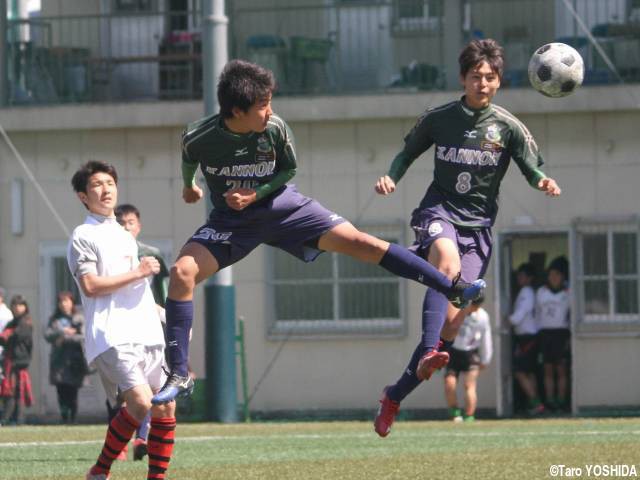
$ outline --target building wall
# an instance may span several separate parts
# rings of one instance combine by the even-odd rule
[[[179,138],[182,125],[200,115],[201,105],[194,103],[173,103],[171,108],[157,104],[68,107],[0,111],[0,122],[7,128],[12,139],[67,225],[81,224],[86,213],[70,189],[69,179],[77,167],[91,158],[112,162],[120,172],[120,201],[135,203],[142,211],[143,241],[170,241],[174,254],[205,217],[204,205],[188,206],[181,201]],[[549,199],[529,187],[514,166],[503,182],[501,210],[496,230],[512,228],[522,216],[529,216],[536,226],[568,228],[576,216],[637,214],[639,199],[635,185],[640,174],[634,125],[640,124],[640,113],[624,110],[626,94],[616,88],[586,89],[566,100],[548,101],[529,91],[506,91],[496,100],[519,115],[536,137],[548,162],[545,169],[565,189],[561,199]],[[387,168],[402,139],[424,107],[445,103],[452,94],[420,94],[377,97],[275,99],[275,109],[289,121],[296,137],[300,166],[295,181],[301,190],[346,217],[364,225],[407,220],[431,178],[432,152],[417,160],[392,196],[371,198],[373,183]],[[409,285],[407,296],[407,336],[395,338],[352,337],[289,341],[252,401],[253,410],[373,408],[382,387],[398,378],[419,338],[423,287]],[[40,246],[46,241],[66,242],[66,237],[5,145],[1,147],[0,167],[0,283],[12,293],[22,293],[30,301],[37,326],[36,337],[42,338],[42,325],[52,308],[41,304],[43,286],[38,284]],[[606,373],[640,368],[636,339],[578,337],[573,357],[579,405],[625,405],[640,400],[640,386],[628,382],[624,376]],[[245,316],[249,389],[250,393],[280,346],[280,341],[266,339],[269,311],[265,247],[260,247],[234,268],[238,316]],[[8,228],[11,204],[9,181],[13,178],[25,178],[25,232],[16,238]],[[407,408],[436,408],[445,407],[440,375],[405,401]],[[198,289],[192,363],[199,376],[204,375],[202,289]],[[479,390],[479,407],[495,408],[496,403],[495,361],[482,375]],[[32,370],[37,400],[48,387],[45,356],[49,348],[41,341]],[[489,269],[489,298],[493,298],[493,268]],[[487,309],[493,317],[494,306],[488,301]],[[35,411],[44,412],[41,402]]]

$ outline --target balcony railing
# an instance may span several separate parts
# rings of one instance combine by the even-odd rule
[[[563,3],[544,0],[468,0],[455,14],[463,19],[457,30],[447,20],[451,3],[440,0],[334,0],[332,4],[303,6],[292,0],[290,7],[242,7],[242,1],[236,0],[229,16],[230,56],[249,59],[275,71],[281,95],[362,93],[367,92],[457,89],[455,58],[445,58],[445,47],[453,41],[464,42],[472,38],[494,38],[505,46],[506,66],[503,87],[524,87],[528,85],[526,69],[530,54],[540,45],[554,40],[569,43],[582,53],[586,67],[585,84],[604,84],[619,82]],[[192,99],[202,98],[200,14],[196,12],[144,12],[121,15],[72,15],[10,21],[8,36],[8,105],[14,105]],[[632,7],[638,2],[589,0],[573,0],[577,12],[625,81],[640,82],[640,7]],[[190,25],[186,30],[175,30],[176,25]]]

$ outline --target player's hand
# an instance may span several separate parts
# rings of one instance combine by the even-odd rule
[[[380,177],[377,181],[375,185],[375,191],[379,194],[383,195],[387,195],[394,192],[396,187],[395,182],[387,175]]]
[[[547,177],[542,179],[538,183],[538,189],[546,193],[546,195],[555,197],[561,195],[561,189],[554,179]]]
[[[240,211],[242,210],[252,203],[256,201],[257,197],[257,194],[255,190],[246,188],[229,189],[224,195],[227,205],[234,210]]]
[[[140,259],[140,263],[138,269],[143,277],[147,277],[159,273],[160,269],[160,264],[158,260],[154,257],[149,256],[145,256]]]
[[[182,196],[183,200],[187,203],[195,203],[199,201],[203,196],[203,190],[197,185],[195,184],[191,187],[184,187],[183,189]]]

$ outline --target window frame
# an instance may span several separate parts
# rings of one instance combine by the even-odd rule
[[[621,218],[609,218],[579,219],[574,222],[575,242],[575,258],[573,259],[575,280],[574,281],[579,312],[578,325],[582,327],[614,327],[627,326],[640,327],[640,305],[637,313],[616,313],[616,281],[623,280],[635,280],[637,284],[637,300],[640,304],[640,217],[632,216]],[[607,274],[584,274],[584,245],[583,240],[585,236],[595,234],[606,235],[606,254]],[[636,274],[624,274],[615,272],[614,235],[621,233],[635,233]],[[586,313],[585,282],[594,280],[607,281],[608,313]]]
[[[441,5],[442,11],[440,16],[432,15],[432,2],[439,0],[422,0],[423,8],[423,12],[421,16],[401,16],[399,0],[394,0],[392,13],[393,15],[393,33],[397,35],[417,33],[440,33],[444,19],[444,0]],[[417,4],[419,0],[414,0]]]
[[[397,338],[407,336],[407,280],[403,278],[398,278],[398,318],[362,319],[340,319],[339,314],[339,306],[340,286],[351,283],[357,283],[356,279],[340,279],[336,268],[339,258],[337,253],[325,252],[321,255],[332,255],[332,261],[331,280],[312,279],[307,283],[314,284],[331,284],[333,291],[333,319],[308,320],[304,319],[292,320],[281,320],[277,318],[275,287],[285,281],[278,281],[274,279],[275,266],[275,248],[268,247],[265,256],[267,299],[268,318],[266,336],[270,340],[279,340],[291,338],[300,339],[334,339],[347,337],[352,338]],[[375,236],[390,237],[400,244],[404,245],[406,233],[404,223],[400,221],[381,223],[356,227]]]

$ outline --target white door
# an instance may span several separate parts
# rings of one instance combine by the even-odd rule
[[[497,239],[498,251],[498,259],[495,272],[497,284],[495,304],[497,312],[496,319],[497,335],[495,353],[497,361],[496,376],[497,399],[496,412],[497,417],[510,417],[513,413],[513,391],[512,386],[513,380],[511,355],[512,357],[511,329],[508,317],[510,313],[512,301],[511,296],[512,244],[510,236],[499,234]]]

